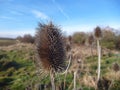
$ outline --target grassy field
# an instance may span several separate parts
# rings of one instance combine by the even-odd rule
[[[0,38],[0,46],[7,46],[12,45],[16,43],[16,40],[15,39],[5,38]]]
[[[37,73],[39,66],[38,68],[35,64],[35,56],[34,45],[30,44],[15,44],[17,45],[7,46],[0,49],[0,90],[9,90],[7,89],[14,90],[23,90],[27,89],[32,90],[38,90],[38,88],[43,88],[41,87],[46,86],[47,89],[45,90],[51,90],[49,74],[47,74],[43,71],[42,73],[42,69],[39,73]],[[77,88],[81,88],[84,90],[95,90],[95,85],[94,85],[97,75],[97,56],[95,55],[93,57],[89,56],[86,56],[84,59],[83,68],[79,71],[77,79]],[[116,63],[120,64],[120,56],[119,54],[111,53],[107,53],[109,54],[103,55],[101,63],[101,77],[103,77],[110,81],[110,89],[108,90],[120,90],[120,70],[117,72],[115,72],[112,68],[114,63]],[[66,80],[66,89],[64,90],[72,90],[73,88],[73,68],[70,68]],[[63,84],[64,79],[64,75],[58,74],[57,74],[55,79],[55,83],[57,87],[58,88]],[[33,89],[28,89],[31,88]],[[39,89],[42,90],[44,89]],[[76,46],[75,48],[77,48]],[[60,89],[56,89],[58,90]]]

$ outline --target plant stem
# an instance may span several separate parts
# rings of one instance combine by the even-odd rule
[[[53,70],[50,70],[50,76],[51,80],[52,90],[55,90],[55,86],[54,79],[55,79]]]
[[[93,54],[93,45],[91,45],[91,51],[92,59],[94,59]]]
[[[74,89],[72,90],[76,90],[76,83],[77,71],[75,71],[74,74]]]
[[[71,62],[72,58],[71,60],[72,57],[71,54],[72,56],[71,51],[70,49],[70,56],[68,65],[65,72],[64,84],[64,88],[65,90],[66,79],[69,67],[70,67]]]
[[[98,82],[100,78],[100,74],[101,62],[100,64],[101,56],[101,49],[99,44],[99,40],[97,40],[97,44],[98,54],[98,75],[97,80]]]

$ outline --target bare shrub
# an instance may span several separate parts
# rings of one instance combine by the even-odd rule
[[[74,33],[72,37],[73,37],[73,42],[79,44],[85,44],[87,34],[83,32],[77,32],[75,33]]]
[[[110,30],[103,29],[102,31],[103,33],[103,37],[101,41],[103,43],[101,43],[103,47],[105,47],[109,49],[115,49],[115,47],[116,39],[117,39],[115,34],[112,30],[108,29]]]
[[[27,43],[34,43],[34,37],[29,34],[25,34],[23,37],[19,36],[15,39],[19,40],[20,42]]]

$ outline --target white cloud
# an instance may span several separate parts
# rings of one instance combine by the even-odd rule
[[[73,25],[65,25],[62,27],[63,31],[67,33],[67,35],[70,35],[74,33],[75,32],[90,32],[94,31],[95,27],[98,26],[102,27],[111,26],[109,27],[113,28],[117,30],[120,30],[120,24],[118,23],[110,23],[108,24],[101,24],[103,25],[99,24],[98,25],[96,24],[90,24],[92,25],[88,24],[83,24],[77,25],[79,24]]]
[[[0,16],[0,19],[10,19],[10,20],[14,18],[6,16],[5,16]]]
[[[89,25],[91,24],[79,24],[81,25],[76,24],[74,25],[61,25],[61,28],[64,34],[65,33],[67,35],[71,35],[75,32],[92,32],[97,25],[95,24]],[[7,30],[2,30],[2,32],[0,32],[0,37],[13,37],[14,38],[20,35],[21,36],[25,35],[23,34],[28,34],[35,35],[36,30],[33,28],[18,28],[20,29],[16,29],[12,30],[11,29]],[[114,24],[110,23],[112,24],[106,24],[100,25],[98,26],[103,26],[103,27],[107,26],[111,26],[110,27],[115,29],[120,30],[120,25],[119,27],[120,24],[118,23],[112,23]]]
[[[18,29],[14,30],[4,30],[1,32],[0,33],[0,37],[10,37],[14,38],[18,36],[23,36],[25,34],[30,34],[34,36],[35,34],[35,29]]]
[[[52,1],[56,6],[61,13],[69,20],[70,18],[69,17],[64,11],[56,2],[57,1],[53,0]]]
[[[44,20],[48,20],[49,18],[47,15],[40,11],[36,10],[32,10],[32,13],[36,16],[34,17],[40,18]]]
[[[92,25],[67,25],[69,26],[64,26],[63,29],[63,31],[67,33],[67,35],[70,35],[74,33],[75,32],[89,32],[94,31],[92,30],[96,27]]]

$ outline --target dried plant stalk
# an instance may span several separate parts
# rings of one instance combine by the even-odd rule
[[[60,29],[56,26],[51,23],[53,22],[48,23],[50,24],[42,24],[40,23],[38,28],[36,29],[38,30],[36,34],[36,42],[35,40],[36,45],[37,59],[38,59],[37,61],[39,64],[40,62],[42,66],[46,71],[50,72],[51,83],[52,85],[52,90],[55,90],[55,86],[54,82],[55,76],[55,72],[59,72],[64,70],[65,68],[65,56],[66,58],[65,52],[64,39]]]
[[[102,33],[101,28],[97,26],[95,29],[95,36],[98,40],[99,39],[102,37]]]
[[[93,35],[90,35],[88,39],[89,45],[90,43],[91,50],[92,60],[94,58],[93,55],[93,45],[94,39]]]
[[[97,45],[98,57],[98,71],[97,82],[98,82],[100,78],[100,74],[101,64],[101,48],[99,42],[99,41],[102,36],[102,32],[100,27],[96,27],[95,29],[95,33],[94,34],[97,40]]]
[[[69,68],[72,60],[72,50],[71,52],[72,46],[72,37],[70,35],[68,38],[68,43],[66,47],[67,47],[66,50],[70,53],[68,54],[69,60],[68,58],[69,61],[66,69],[64,73],[65,74],[64,81],[64,88],[65,90],[66,82],[65,84],[66,80],[66,79],[68,71]]]
[[[50,70],[50,78],[51,80],[52,90],[56,90],[55,87],[55,82],[54,84],[55,78],[55,74],[53,70]]]
[[[98,56],[98,78],[97,76],[98,82],[100,78],[100,74],[101,62],[101,47],[99,45],[99,40],[97,40],[97,44]]]
[[[75,71],[74,74],[74,86],[73,90],[76,90],[76,81],[77,75],[77,71]]]
[[[49,25],[43,24],[40,23],[38,28],[36,29],[38,30],[36,34],[36,48],[37,56],[39,60],[38,60],[42,65],[44,69],[50,71],[51,68],[55,70],[57,72],[59,72],[65,69],[65,48],[64,43],[63,36],[59,28],[51,23],[47,24]]]

